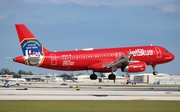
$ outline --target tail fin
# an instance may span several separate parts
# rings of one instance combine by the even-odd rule
[[[20,44],[22,48],[23,54],[25,56],[33,55],[37,56],[41,56],[45,55],[42,53],[45,51],[47,51],[42,45],[30,31],[24,24],[15,24],[15,25],[19,39]]]
[[[9,75],[7,74],[6,73],[6,78],[7,80],[10,79]]]

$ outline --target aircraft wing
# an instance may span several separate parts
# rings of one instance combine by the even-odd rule
[[[127,56],[122,56],[122,57],[114,61],[107,61],[99,63],[94,64],[88,67],[90,68],[88,69],[95,70],[108,69],[119,66],[125,66],[129,64],[132,58],[133,54],[131,54]]]
[[[129,54],[128,56],[123,56],[117,60],[114,61],[107,64],[105,64],[104,63],[103,68],[109,68],[119,66],[125,66],[129,64],[132,58],[133,54]]]
[[[0,86],[5,87],[18,86],[19,84],[17,81],[13,84],[8,83],[11,81],[9,80],[5,80],[4,84]]]
[[[5,80],[4,82],[5,83],[0,85],[3,87],[9,87],[9,80]]]

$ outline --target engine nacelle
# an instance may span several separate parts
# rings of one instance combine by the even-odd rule
[[[121,67],[122,72],[142,72],[146,70],[146,63],[144,62],[138,62],[136,63],[130,64],[124,67]]]

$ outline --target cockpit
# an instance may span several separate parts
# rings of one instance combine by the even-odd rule
[[[164,53],[162,53],[166,61],[168,61],[168,62],[173,60],[175,58],[174,54],[173,54],[166,49],[164,49]]]
[[[169,52],[166,48],[165,52]]]

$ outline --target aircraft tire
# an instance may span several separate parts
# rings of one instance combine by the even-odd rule
[[[91,74],[90,77],[91,80],[96,80],[97,79],[97,75],[95,74]]]
[[[115,80],[116,79],[116,75],[112,74],[111,73],[108,77],[109,80]]]
[[[157,75],[158,73],[159,72],[155,71],[154,70],[153,75]]]

